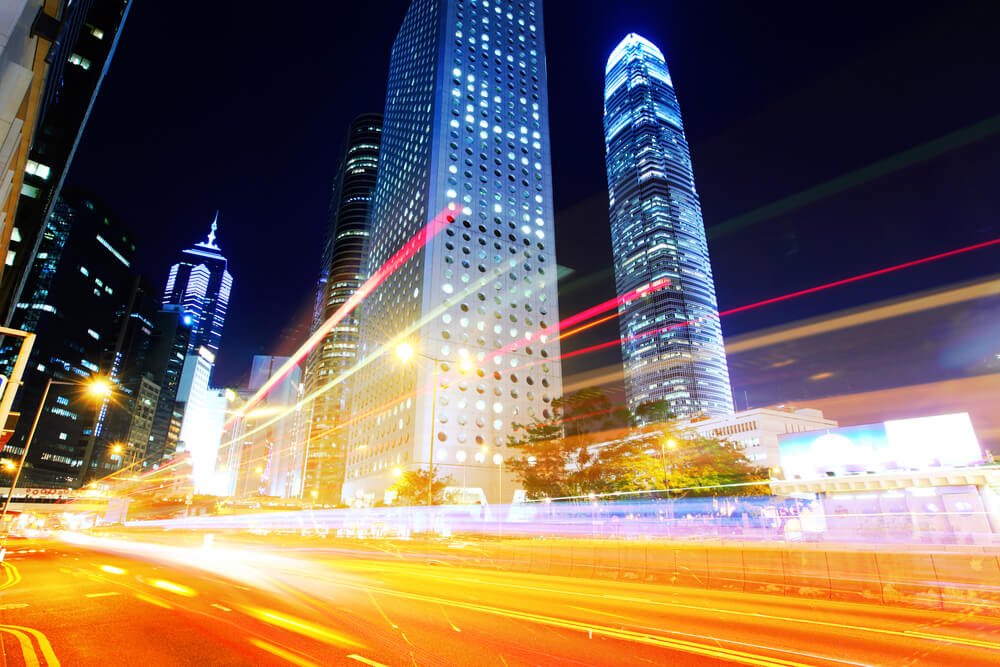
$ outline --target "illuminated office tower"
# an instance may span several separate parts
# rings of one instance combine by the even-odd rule
[[[430,221],[447,212],[455,218],[362,303],[360,359],[372,359],[358,375],[352,398],[353,415],[343,498],[353,501],[382,501],[397,472],[429,468],[432,445],[434,471],[482,491],[490,502],[510,502],[516,486],[493,456],[510,457],[503,445],[515,426],[551,416],[551,400],[562,393],[558,342],[538,331],[558,322],[545,63],[541,1],[412,0],[392,49],[367,272],[370,276]],[[393,351],[404,336],[415,354],[404,362]]]
[[[196,354],[203,345],[214,355],[218,353],[233,280],[228,270],[228,264],[215,241],[218,219],[218,211],[206,240],[182,252],[181,260],[170,268],[162,305],[177,305],[183,307],[184,313],[193,319],[194,331],[189,342],[189,353]]]
[[[687,143],[676,96],[663,54],[655,45],[632,32],[613,51],[607,63],[605,80],[604,125],[615,277],[619,296],[659,279],[669,279],[670,286],[619,307],[627,404],[633,409],[650,402],[666,400],[677,417],[726,414],[734,411],[705,231]]]
[[[339,309],[362,284],[364,254],[369,237],[371,221],[371,203],[375,188],[382,128],[382,115],[369,113],[360,115],[352,121],[333,188],[326,237],[323,248],[312,330],[316,329]],[[314,349],[307,360],[304,384],[307,397],[320,392],[305,408],[311,423],[303,487],[307,499],[326,504],[336,504],[340,501],[344,474],[347,429],[336,427],[350,417],[350,382],[334,382],[355,365],[358,342],[358,312],[355,308]]]

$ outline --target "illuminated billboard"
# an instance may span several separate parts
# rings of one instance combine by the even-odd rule
[[[781,464],[784,479],[811,479],[819,477],[921,470],[932,468],[963,466],[982,462],[983,454],[967,413],[958,413],[807,432],[778,435]]]

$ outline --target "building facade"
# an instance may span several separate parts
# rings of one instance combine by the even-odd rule
[[[558,322],[545,52],[541,1],[529,0],[488,3],[469,0],[413,0],[392,49],[368,263],[370,276],[433,220],[452,220],[363,302],[360,358],[368,362],[359,373],[351,407],[354,415],[343,499],[382,500],[394,481],[393,471],[434,468],[436,474],[461,476],[460,460],[486,448],[495,456],[509,456],[502,446],[517,424],[551,416],[550,401],[561,394],[560,351],[554,334],[542,331]],[[511,476],[501,485],[495,465],[467,466],[468,485],[483,488],[490,502],[509,501],[515,487]],[[403,340],[416,352],[403,362],[392,351]]]
[[[225,475],[227,493],[237,498],[247,498],[267,496],[285,498],[301,498],[304,492],[303,483],[306,448],[306,436],[309,427],[307,410],[296,409],[302,396],[301,370],[295,366],[253,409],[234,418],[226,434],[223,448],[219,451],[218,468]],[[230,393],[230,401],[235,409],[240,406],[278,372],[288,357],[255,355],[252,362],[249,388]],[[308,500],[318,501],[319,493],[315,488],[305,492]]]
[[[382,114],[362,114],[352,121],[333,189],[327,233],[324,245],[313,325],[313,331],[330,317],[360,288],[363,281],[364,259],[370,235],[371,205],[375,189],[382,129]],[[307,363],[304,383],[306,396],[316,396],[306,408],[311,412],[311,434],[304,483],[309,492],[316,491],[318,500],[327,504],[339,502],[345,471],[345,455],[348,430],[341,425],[350,415],[350,379],[343,376],[357,361],[359,314],[356,308],[344,318],[311,353]]]
[[[189,351],[195,355],[201,347],[206,347],[214,356],[218,353],[233,281],[228,269],[228,263],[215,241],[218,219],[217,212],[207,239],[182,252],[180,261],[171,267],[164,294],[163,306],[174,305],[182,307],[184,313],[194,320],[194,331],[189,344]]]
[[[86,383],[94,377],[115,378],[113,362],[122,350],[118,343],[123,313],[131,311],[129,300],[135,280],[131,272],[135,248],[130,230],[106,207],[87,193],[66,191],[57,204],[43,234],[22,301],[16,305],[13,327],[38,334],[14,407],[22,416],[3,452],[6,456],[21,456],[48,379],[74,383],[79,386],[53,385],[45,403],[27,460],[31,467],[24,470],[26,481],[40,485],[63,486],[83,478],[111,473],[119,464],[104,447],[94,428],[107,414],[107,403],[95,403],[86,392]],[[18,343],[8,340],[0,351],[4,367],[9,368],[16,356]],[[115,385],[114,390],[121,398],[121,388]]]
[[[751,463],[762,468],[780,467],[779,435],[837,428],[839,422],[824,417],[822,411],[809,408],[790,409],[780,408],[759,408],[691,422],[690,429],[703,436],[730,441],[740,446]]]
[[[605,67],[604,126],[615,278],[619,296],[665,278],[671,284],[619,307],[627,403],[633,410],[648,402],[667,401],[678,417],[732,413],[733,403],[705,231],[678,102],[663,54],[654,44],[636,34],[628,34],[613,51]]]
[[[184,366],[193,332],[194,318],[184,314],[181,306],[168,305],[154,315],[154,334],[146,369],[152,380],[160,386],[145,457],[149,466],[155,466],[173,456],[176,452],[183,412],[183,406],[176,403]]]
[[[55,20],[34,23],[52,38],[52,44],[38,56],[50,63],[37,103],[37,122],[31,132],[31,145],[27,157],[14,220],[5,257],[6,265],[0,279],[0,304],[6,322],[11,322],[16,304],[21,301],[36,253],[43,242],[43,231],[55,206],[81,136],[114,54],[124,25],[132,4],[131,0],[98,0],[70,2],[50,2],[44,4],[44,13]]]

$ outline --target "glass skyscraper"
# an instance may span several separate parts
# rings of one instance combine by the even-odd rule
[[[434,471],[482,490],[490,502],[499,501],[498,465],[474,457],[486,446],[493,455],[508,456],[503,446],[516,425],[551,417],[551,401],[562,393],[559,342],[538,332],[558,322],[545,59],[541,3],[537,0],[413,0],[392,48],[368,264],[369,276],[440,213],[449,212],[454,219],[362,303],[360,370],[352,397],[352,423],[343,498],[379,501],[395,480],[392,472],[429,468],[432,444]],[[392,347],[405,338],[417,354],[405,364],[395,357]],[[510,503],[514,486],[510,477],[503,485],[503,500]],[[463,374],[458,368],[463,359],[474,368]]]
[[[364,257],[370,234],[372,201],[376,183],[382,127],[382,114],[361,114],[352,121],[333,188],[327,232],[323,250],[312,329],[314,331],[337,311],[362,285]],[[356,308],[340,322],[311,353],[306,366],[305,380],[306,396],[321,391],[308,407],[311,415],[311,427],[302,489],[308,499],[327,504],[340,502],[344,473],[347,430],[336,426],[350,416],[349,382],[330,383],[355,365],[357,360],[359,313]]]
[[[233,281],[228,269],[228,263],[215,241],[218,219],[217,212],[207,239],[182,252],[181,261],[171,267],[166,286],[163,301],[164,306],[173,305],[182,306],[185,315],[191,318],[194,331],[189,342],[189,352],[196,355],[200,347],[205,346],[215,356],[218,352]]]
[[[655,45],[633,32],[625,37],[608,58],[605,77],[604,126],[616,288],[619,296],[657,280],[668,279],[671,285],[623,305],[619,309],[627,404],[633,410],[647,403],[666,400],[677,417],[731,413],[734,409],[704,226],[680,110],[664,56]]]

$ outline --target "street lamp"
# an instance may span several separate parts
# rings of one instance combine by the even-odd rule
[[[663,467],[663,474],[667,501],[668,523],[668,535],[669,533],[669,522],[672,517],[672,500],[670,490],[670,476],[672,473],[672,464],[668,467],[666,460],[666,454],[665,449],[676,450],[677,443],[672,438],[665,441],[661,441],[661,463]]]
[[[495,453],[492,459],[494,464],[498,465],[498,492],[497,515],[497,530],[498,538],[502,538],[502,518],[500,513],[503,499],[502,492],[502,484],[503,456],[499,453]]]
[[[433,502],[434,456],[435,425],[436,409],[436,398],[438,367],[439,363],[446,363],[446,360],[438,359],[417,351],[407,341],[396,346],[395,353],[400,362],[407,363],[417,356],[432,362],[433,366],[432,383],[432,399],[431,424],[428,479],[427,492],[427,505],[431,506]],[[473,369],[473,363],[466,350],[461,350],[458,365],[461,373],[470,373]]]
[[[459,450],[456,454],[456,458],[459,463],[462,464],[463,477],[462,486],[462,504],[466,504],[466,493],[467,489],[466,482],[466,467],[465,462],[467,458],[467,453],[463,450]]]
[[[49,377],[44,390],[30,430],[20,460],[18,464],[0,515],[0,526],[3,526],[7,512],[22,470],[49,392],[52,385],[58,385],[81,386],[81,383],[65,381],[57,381]],[[111,392],[111,386],[109,382],[101,378],[96,378],[86,385],[87,392],[94,397],[103,398],[109,396]],[[0,546],[0,561],[5,553],[5,545],[9,530],[4,529],[3,542]],[[9,470],[9,466],[4,466]]]

